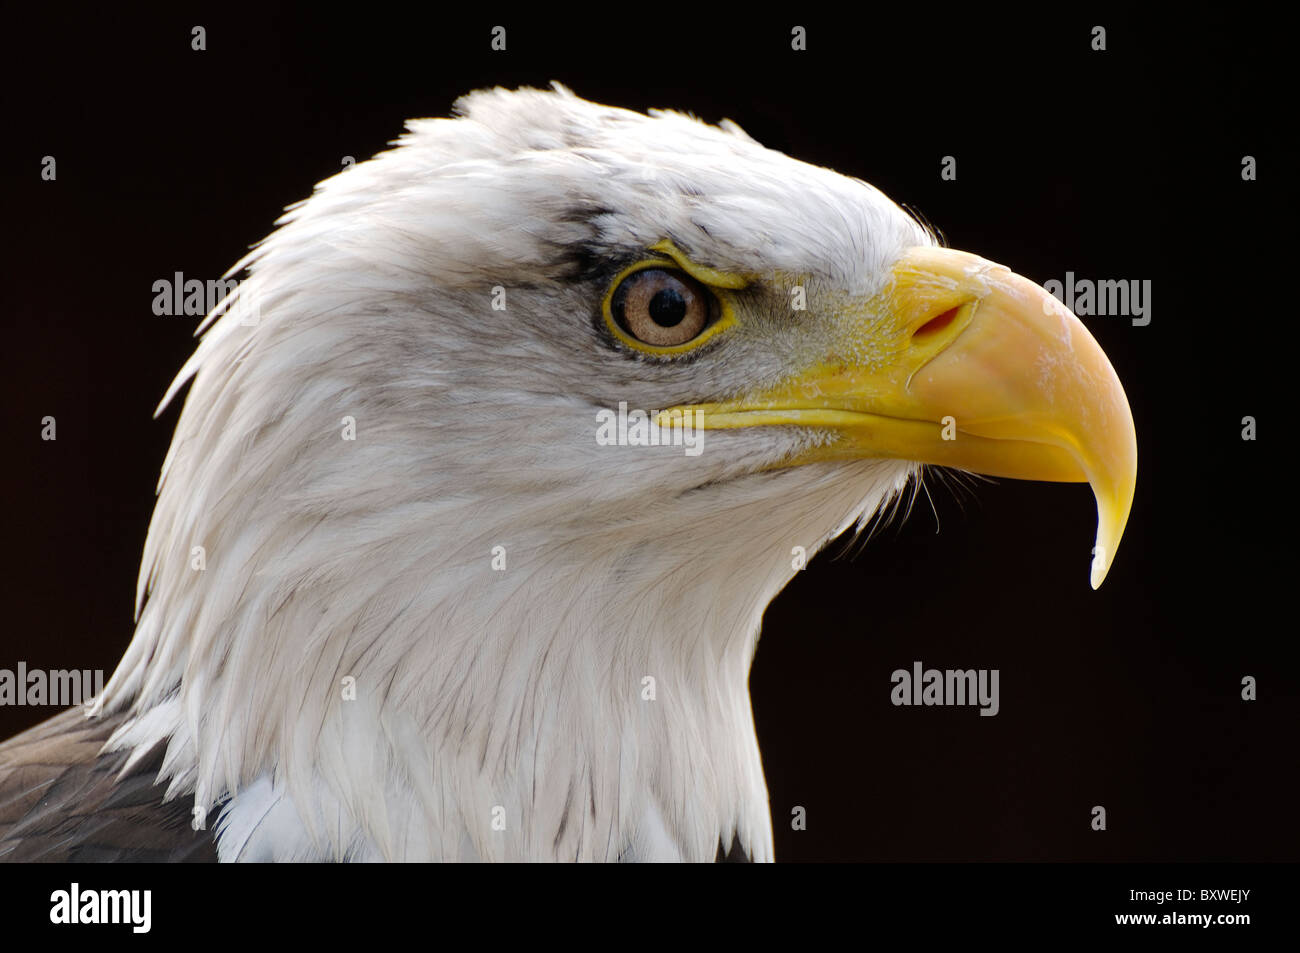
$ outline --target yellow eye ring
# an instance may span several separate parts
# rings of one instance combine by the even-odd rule
[[[620,342],[639,352],[659,356],[674,356],[692,351],[736,323],[730,296],[723,290],[744,287],[745,279],[693,265],[671,242],[665,240],[653,246],[651,250],[662,252],[662,256],[651,257],[635,263],[619,272],[612,281],[602,301],[602,314],[607,328]],[[717,305],[717,315],[699,334],[684,343],[669,345],[654,345],[641,340],[628,333],[615,317],[613,305],[616,294],[627,278],[647,269],[656,269],[683,274],[704,287]]]

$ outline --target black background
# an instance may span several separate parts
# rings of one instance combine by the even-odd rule
[[[939,227],[949,244],[1006,264],[1040,283],[1066,276],[1153,281],[1151,325],[1136,328],[1124,317],[1083,317],[1124,380],[1139,434],[1139,487],[1123,545],[1101,591],[1087,585],[1096,511],[1087,487],[976,481],[958,493],[934,479],[907,519],[882,528],[864,549],[837,544],[800,574],[768,610],[751,683],[781,860],[1295,860],[1300,854],[1296,780],[1297,670],[1291,604],[1295,497],[1280,461],[1291,420],[1282,391],[1296,379],[1293,242],[1281,238],[1293,208],[1279,130],[1294,118],[1270,39],[1280,28],[1222,13],[1148,22],[1096,8],[1082,15],[915,9],[712,13],[690,8],[611,7],[520,16],[459,5],[387,9],[361,4],[233,10],[223,3],[184,11],[8,13],[5,32],[4,267],[4,612],[0,668],[112,668],[130,639],[135,578],[158,475],[180,404],[151,422],[156,403],[193,347],[194,318],[154,316],[152,282],[165,277],[216,278],[319,180],[383,148],[412,116],[446,115],[455,97],[477,87],[564,83],[586,98],[634,108],[673,107],[713,122],[729,116],[764,144],[868,180]],[[1001,669],[1001,714],[981,719],[974,709],[891,707],[889,674],[912,664]],[[50,709],[0,708],[0,738],[49,716]],[[790,51],[792,24],[808,27],[808,51]],[[490,28],[508,27],[508,52],[490,51]],[[1241,156],[1258,158],[1259,182],[1241,181]],[[1260,440],[1239,439],[1245,414],[1259,418]],[[1092,25],[1108,28],[1108,50],[1090,51]],[[1258,678],[1259,701],[1240,700],[1244,675]],[[940,181],[942,156],[956,156],[958,180]],[[58,441],[39,439],[43,416],[57,417]],[[1108,830],[1090,830],[1092,806],[1106,806]],[[190,50],[190,28],[207,28],[207,51]],[[57,182],[39,178],[44,155],[57,157]],[[807,831],[789,829],[794,805],[807,809]]]

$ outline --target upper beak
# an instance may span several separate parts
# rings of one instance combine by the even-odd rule
[[[1104,579],[1126,525],[1135,489],[1137,451],[1134,423],[1124,390],[1109,360],[1081,322],[1045,290],[1007,269],[965,252],[920,246],[909,250],[893,268],[890,282],[877,296],[836,316],[835,351],[778,386],[742,400],[678,409],[695,411],[695,425],[711,429],[769,425],[795,425],[831,431],[836,438],[788,463],[792,465],[818,460],[887,457],[955,467],[989,475],[1023,479],[1091,483],[1100,515],[1090,583],[1096,589]]]

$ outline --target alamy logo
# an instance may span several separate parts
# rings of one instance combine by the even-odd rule
[[[1151,318],[1151,280],[1106,280],[1076,279],[1073,272],[1067,272],[1064,283],[1056,279],[1047,280],[1042,287],[1058,301],[1079,316],[1131,316],[1133,326],[1149,325]],[[1044,301],[1044,313],[1048,312],[1052,305]]]
[[[148,933],[151,928],[151,890],[82,890],[77,882],[72,882],[69,890],[55,890],[51,895],[50,923],[57,924],[129,924],[135,933]]]
[[[896,706],[924,705],[929,706],[953,706],[980,705],[980,716],[997,716],[999,709],[999,669],[942,670],[924,669],[920,661],[915,661],[910,671],[903,669],[895,670],[890,677],[894,687],[891,692],[891,703]]]
[[[619,401],[617,414],[613,409],[602,409],[596,412],[596,443],[601,446],[682,446],[686,456],[697,456],[702,452],[703,436],[703,410],[685,410],[657,411],[629,410],[626,401]]]
[[[28,669],[25,662],[19,661],[16,670],[0,669],[0,706],[47,706],[68,707],[74,705],[85,705],[102,692],[104,679],[103,670],[56,670]]]
[[[203,280],[185,278],[182,272],[175,272],[172,279],[159,279],[151,285],[155,295],[152,306],[153,314],[161,316],[203,316],[213,312],[223,316],[228,310],[233,312],[242,326],[256,326],[260,321],[260,306],[255,295],[248,294],[241,290],[241,284],[237,279],[227,278]]]

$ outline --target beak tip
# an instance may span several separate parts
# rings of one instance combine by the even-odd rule
[[[1108,567],[1101,563],[1099,559],[1094,558],[1091,571],[1090,585],[1093,591],[1099,589],[1106,576]]]
[[[1111,556],[1118,537],[1114,532],[1107,533],[1103,515],[1094,546],[1090,575],[1090,584],[1093,591],[1100,588],[1108,573],[1112,561]]]
[[[1097,504],[1098,523],[1090,575],[1091,588],[1097,591],[1107,576],[1125,531],[1132,505],[1136,479],[1136,462],[1135,455],[1129,461],[1125,477],[1110,487],[1094,476],[1094,492]]]

